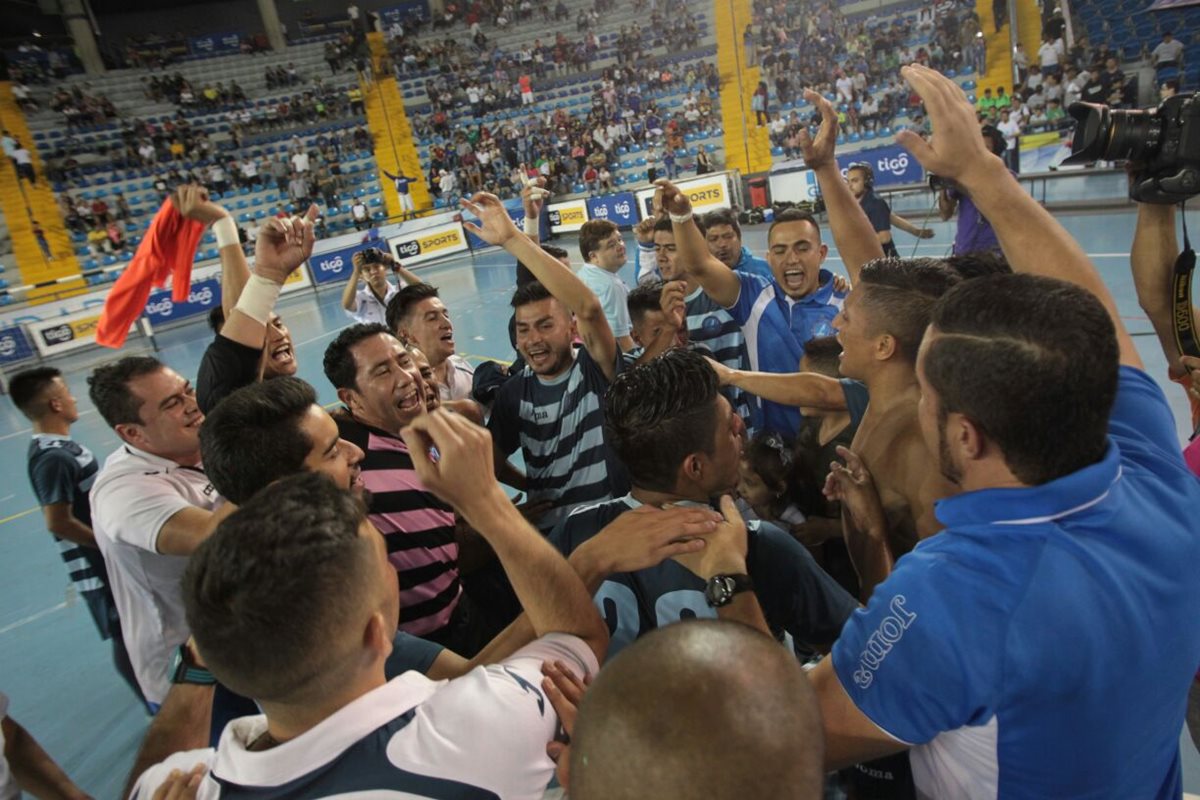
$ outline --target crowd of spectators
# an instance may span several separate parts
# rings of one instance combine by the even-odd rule
[[[575,40],[562,31],[505,50],[490,40],[483,23],[499,28],[540,15],[544,21],[569,21],[568,9],[527,1],[519,4],[477,2],[467,6],[449,3],[445,14],[434,21],[434,29],[466,27],[467,37],[418,38],[419,26],[398,23],[387,29],[389,56],[382,68],[400,75],[434,67],[437,73],[424,81],[430,112],[411,115],[417,140],[431,145],[427,177],[433,194],[448,203],[464,192],[487,190],[502,193],[518,191],[528,177],[544,177],[552,194],[571,193],[582,182],[594,191],[614,188],[618,147],[647,146],[646,160],[649,173],[676,176],[683,169],[675,152],[684,146],[684,135],[714,126],[719,79],[715,65],[705,62],[678,68],[654,53],[675,54],[700,44],[701,20],[684,2],[641,1],[637,10],[649,12],[645,28],[640,21],[621,28],[613,43],[617,63],[602,70],[593,88],[591,107],[573,116],[567,109],[541,109],[517,119],[487,124],[477,118],[496,112],[536,104],[543,83],[568,72],[589,73],[600,47],[597,21],[613,9],[609,0],[599,0],[590,8],[580,8]],[[670,111],[644,96],[662,90],[687,90],[681,108]],[[459,114],[469,109],[473,118],[467,126]],[[704,172],[711,168],[706,155],[697,167]]]
[[[798,134],[802,127],[818,123],[817,115],[783,111],[779,107],[794,104],[808,88],[834,100],[842,132],[861,135],[891,126],[896,117],[906,112],[919,113],[920,100],[900,81],[898,71],[903,64],[919,63],[941,70],[959,70],[969,65],[981,73],[985,68],[985,45],[974,3],[958,0],[931,3],[918,11],[915,18],[903,15],[882,20],[873,15],[857,22],[846,18],[835,3],[756,0],[752,20],[742,36],[748,59],[761,67],[764,78],[753,105],[759,125],[769,125],[772,143],[786,150],[790,158],[798,153]]]

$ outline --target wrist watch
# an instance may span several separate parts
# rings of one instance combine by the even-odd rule
[[[704,592],[707,604],[714,609],[728,605],[737,594],[754,589],[750,575],[744,574],[718,574],[708,580]]]
[[[217,681],[210,671],[206,668],[196,664],[189,648],[186,643],[178,646],[175,651],[170,672],[170,682],[174,684],[214,685]]]

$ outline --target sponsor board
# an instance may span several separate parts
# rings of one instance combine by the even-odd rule
[[[427,261],[467,250],[467,240],[461,223],[452,223],[409,233],[389,239],[388,244],[393,255],[407,267]]]
[[[776,201],[787,202],[812,202],[819,196],[818,187],[815,173],[810,170],[805,169],[781,174],[773,174],[768,177],[771,195]]]
[[[380,9],[379,13],[385,30],[396,22],[405,23],[413,13],[425,20],[429,20],[429,12],[427,0],[406,0],[408,1]]]
[[[94,345],[97,327],[101,315],[99,310],[90,310],[57,319],[28,324],[27,328],[29,335],[40,354],[46,357]],[[130,324],[130,332],[137,330],[137,322]],[[148,327],[149,323],[145,320],[144,324]]]
[[[32,358],[34,354],[34,350],[26,333],[21,327],[12,326],[10,327],[0,328],[0,365],[12,364]]]
[[[282,287],[281,294],[285,295],[299,290],[312,287],[313,283],[310,275],[307,269],[303,268],[299,268],[292,272],[288,277]]]
[[[588,220],[588,203],[582,199],[566,202],[547,205],[551,231],[555,233],[579,231]]]
[[[221,288],[219,276],[193,282],[187,299],[182,302],[173,302],[171,290],[159,290],[152,292],[145,308],[145,315],[156,325],[205,313],[221,303]]]
[[[674,184],[690,199],[694,213],[702,213],[732,207],[732,199],[727,174],[712,176],[706,176],[702,178],[678,182]],[[639,208],[643,219],[652,215],[652,204],[655,188],[642,189],[637,194]]]
[[[924,171],[915,158],[899,145],[860,151],[837,156],[838,165],[844,177],[851,164],[864,163],[871,165],[874,175],[874,187],[880,187],[894,185],[920,183],[924,180]]]
[[[387,250],[387,243],[380,239],[372,239],[347,247],[312,255],[309,260],[309,269],[311,273],[311,280],[317,284],[323,284],[336,281],[345,281],[349,276],[353,268],[352,259],[354,253],[370,248]]]
[[[234,54],[240,52],[240,35],[235,32],[192,37],[188,39],[188,49],[194,55]]]
[[[634,225],[638,220],[636,210],[637,202],[635,196],[629,192],[617,193],[587,199],[588,212],[590,219],[601,219],[610,221],[622,228]]]

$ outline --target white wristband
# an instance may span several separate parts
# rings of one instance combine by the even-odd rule
[[[212,227],[218,245],[218,249],[231,245],[240,245],[240,240],[237,227],[232,217],[227,215],[215,222]]]
[[[690,210],[684,214],[677,215],[672,213],[668,213],[670,220],[673,224],[684,224],[693,219],[693,212]]]
[[[282,288],[281,284],[275,282],[257,275],[251,275],[238,299],[235,309],[265,326],[268,322]]]
[[[539,219],[536,217],[529,217],[528,215],[524,217],[523,226],[523,232],[528,236],[532,238],[537,237],[539,233]]]

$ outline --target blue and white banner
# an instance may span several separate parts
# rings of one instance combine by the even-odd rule
[[[627,227],[632,226],[638,222],[636,199],[632,192],[622,192],[618,193],[589,198],[587,202],[589,218],[607,220],[612,222],[621,227]]]
[[[207,314],[210,309],[221,304],[221,288],[219,275],[191,283],[189,295],[186,301],[177,303],[172,300],[171,290],[157,290],[151,293],[144,312],[155,326],[203,313]]]
[[[15,326],[0,328],[0,365],[12,364],[32,358],[34,354],[34,349],[23,328]]]
[[[345,281],[349,276],[353,268],[352,257],[356,252],[375,247],[388,253],[389,247],[385,241],[378,239],[372,239],[349,247],[331,251],[310,257],[309,265],[313,280],[317,285],[337,281]]]
[[[900,146],[894,146],[864,150],[837,156],[838,165],[844,176],[850,164],[861,163],[869,164],[874,173],[874,187],[884,187],[892,185],[920,183],[925,179],[923,169],[914,157]]]
[[[429,20],[429,9],[427,0],[408,0],[399,4],[383,8],[379,12],[385,32],[394,22],[399,22],[403,25],[410,16],[414,14],[424,20]]]
[[[240,52],[240,34],[235,32],[213,34],[188,38],[188,51],[194,55],[208,55],[235,54]]]

